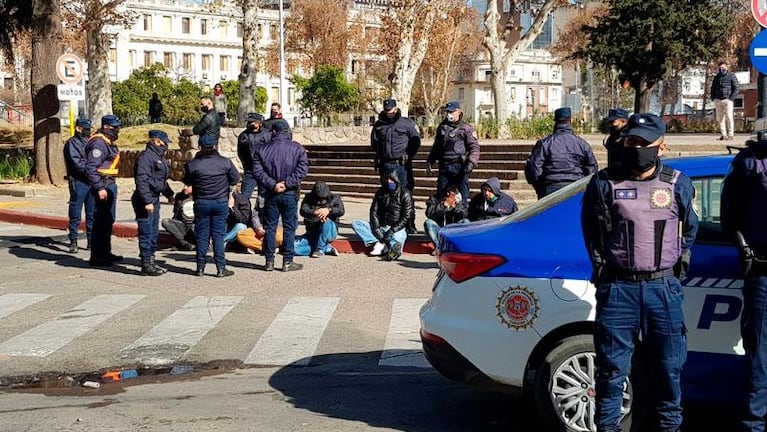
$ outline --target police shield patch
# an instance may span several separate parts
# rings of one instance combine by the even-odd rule
[[[751,7],[752,13],[756,21],[763,27],[767,27],[767,0],[751,0]]]

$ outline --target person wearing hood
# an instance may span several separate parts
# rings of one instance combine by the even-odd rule
[[[352,228],[359,238],[364,242],[365,246],[373,246],[371,256],[379,256],[384,255],[386,259],[392,261],[397,259],[401,256],[407,237],[407,226],[414,213],[414,204],[410,191],[401,185],[397,172],[392,171],[387,175],[383,186],[375,193],[370,210],[370,221],[356,220],[352,222]]]
[[[599,431],[620,431],[625,382],[631,368],[635,346],[641,346],[650,362],[649,388],[654,389],[649,405],[654,407],[652,430],[679,431],[682,421],[680,377],[687,353],[687,342],[684,317],[682,281],[690,262],[690,253],[698,228],[698,219],[693,207],[694,191],[691,179],[681,172],[663,164],[659,156],[660,145],[664,138],[665,125],[661,117],[641,112],[630,117],[628,129],[622,141],[621,162],[601,170],[589,180],[582,200],[581,223],[584,241],[592,266],[592,282],[596,287],[596,312],[594,326],[594,343],[596,356],[595,387],[596,392],[594,421]]]
[[[85,171],[86,153],[86,148],[91,132],[91,123],[89,119],[79,118],[76,122],[74,136],[67,140],[64,146],[64,156],[70,195],[68,216],[69,220],[69,253],[75,253],[79,252],[78,239],[78,231],[83,207],[85,207],[87,249],[90,249],[95,209],[95,199],[93,194],[89,192],[89,180]]]
[[[469,221],[474,221],[491,219],[509,215],[515,213],[518,209],[517,203],[511,196],[501,191],[500,186],[500,180],[496,177],[492,177],[480,186],[480,193],[473,196],[469,204],[468,215]]]
[[[151,276],[160,276],[168,271],[156,263],[155,256],[159,234],[160,196],[165,196],[169,202],[173,202],[174,194],[168,183],[169,167],[164,155],[171,141],[167,134],[160,130],[150,130],[148,134],[149,140],[145,149],[138,156],[134,165],[134,179],[136,188],[131,198],[132,206],[135,214],[138,227],[139,256],[141,260],[141,274]]]
[[[764,221],[764,217],[767,213],[767,140],[761,132],[757,139],[749,141],[746,149],[740,150],[731,163],[731,169],[724,181],[721,198],[721,226],[725,234],[735,242],[736,233],[740,233],[753,254],[752,260],[741,250],[743,277],[743,308],[741,316],[741,334],[745,350],[746,370],[744,386],[746,395],[742,409],[740,431],[765,431],[765,412],[767,408],[767,343],[764,339],[767,329],[767,225]]]
[[[225,249],[225,239],[229,209],[234,206],[234,199],[231,192],[233,187],[240,182],[240,175],[231,160],[220,155],[216,149],[217,140],[208,134],[200,137],[201,149],[192,160],[187,162],[185,166],[185,175],[183,181],[185,185],[185,193],[192,193],[194,200],[194,225],[196,241],[196,276],[204,276],[208,249],[212,239],[215,265],[217,269],[216,277],[223,277],[232,276],[234,272],[226,268]]]
[[[426,219],[424,223],[424,230],[436,247],[438,244],[438,233],[440,228],[456,223],[469,223],[467,218],[468,210],[455,185],[449,184],[437,193],[429,197],[426,206]]]
[[[196,240],[194,232],[194,201],[190,190],[182,190],[175,195],[173,209],[173,218],[163,218],[161,221],[161,226],[174,237],[177,243],[176,247],[180,250],[190,251],[195,249]]]
[[[395,171],[401,182],[401,186],[412,192],[412,186],[407,181],[407,173],[406,166],[415,156],[421,144],[420,136],[414,122],[407,117],[403,117],[394,99],[386,99],[383,103],[383,110],[379,114],[378,120],[374,123],[371,133],[370,143],[375,155],[374,164],[379,172],[381,184],[385,186],[387,174]]]
[[[205,96],[200,99],[200,110],[202,115],[199,121],[192,129],[192,133],[202,138],[202,136],[209,136],[214,139],[216,144],[217,144],[220,137],[221,122],[219,116],[213,106],[213,100],[209,97]]]
[[[448,102],[445,108],[447,117],[438,126],[431,152],[427,158],[427,173],[431,174],[434,163],[439,161],[439,167],[437,185],[437,191],[441,191],[450,184],[455,184],[461,196],[464,207],[468,204],[469,196],[469,175],[479,164],[480,147],[473,127],[463,120],[463,113],[458,101]]]
[[[257,183],[253,170],[253,155],[259,147],[268,143],[271,138],[271,132],[262,128],[264,119],[262,115],[257,113],[249,113],[247,116],[247,124],[246,128],[238,137],[237,153],[243,168],[243,177],[241,191],[242,195],[249,200],[252,195]]]
[[[327,254],[336,256],[338,252],[330,243],[338,236],[337,221],[345,212],[344,205],[340,196],[332,193],[328,185],[322,181],[317,181],[310,192],[305,196],[301,204],[300,213],[304,220],[306,231],[305,237],[308,241],[311,249],[311,257],[318,258]]]
[[[622,146],[621,140],[627,128],[629,116],[628,111],[622,108],[610,109],[606,120],[608,124],[608,129],[609,133],[603,142],[604,145],[607,151],[607,166],[609,166],[620,161],[620,153]]]
[[[272,138],[269,143],[258,148],[254,155],[254,173],[259,185],[259,189],[264,191],[263,221],[265,232],[264,253],[266,258],[265,271],[273,271],[276,246],[276,234],[280,218],[282,222],[284,239],[283,244],[283,261],[282,272],[301,270],[304,265],[294,262],[294,241],[298,223],[297,214],[298,195],[301,183],[308,172],[308,159],[305,149],[298,143],[292,140],[289,126],[284,119],[277,119],[271,123]]]
[[[120,120],[115,115],[104,115],[101,120],[101,127],[95,134],[90,137],[85,150],[86,154],[85,171],[90,183],[90,191],[94,196],[95,205],[94,220],[91,242],[91,252],[89,264],[95,267],[106,267],[123,260],[122,256],[113,254],[111,244],[112,228],[116,218],[116,211],[117,187],[115,179],[119,173],[120,155],[116,142],[118,140],[121,124]]]
[[[597,163],[590,145],[574,133],[571,123],[571,111],[568,106],[555,110],[554,116],[555,124],[553,133],[537,142],[528,159],[525,166],[525,176],[528,183],[532,185],[540,199],[569,184],[597,171]]]

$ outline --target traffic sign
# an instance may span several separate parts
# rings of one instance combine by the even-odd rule
[[[80,85],[75,85],[59,84],[57,88],[58,92],[58,100],[81,101],[85,101],[85,90],[84,86]]]
[[[84,68],[82,60],[77,56],[70,53],[60,55],[56,63],[56,71],[59,78],[64,84],[77,84],[82,80],[84,72]]]
[[[767,0],[751,0],[751,8],[752,14],[758,23],[763,27],[767,27]]]
[[[767,75],[767,31],[761,30],[752,40],[750,47],[750,56],[752,65],[760,72]]]

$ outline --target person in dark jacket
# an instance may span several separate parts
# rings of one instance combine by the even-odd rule
[[[194,201],[191,193],[187,193],[183,189],[174,196],[174,210],[172,218],[162,218],[161,223],[162,227],[176,239],[177,243],[177,248],[181,250],[194,250],[196,241],[194,233]]]
[[[434,163],[439,161],[439,168],[437,184],[437,191],[441,191],[449,184],[456,185],[464,206],[468,205],[469,195],[469,177],[472,170],[476,168],[479,162],[480,152],[480,147],[473,127],[463,120],[463,113],[458,102],[454,101],[448,103],[445,109],[447,113],[446,117],[438,126],[431,152],[427,158],[427,171],[430,175]]]
[[[319,181],[314,184],[310,193],[305,196],[301,204],[300,213],[304,220],[306,228],[306,236],[311,249],[311,257],[318,258],[328,254],[334,256],[338,254],[335,248],[330,244],[338,235],[337,223],[339,218],[344,215],[345,211],[343,202],[340,196],[332,193],[325,182]]]
[[[514,198],[500,190],[500,180],[496,177],[492,177],[480,186],[480,193],[476,194],[471,200],[469,204],[468,217],[470,221],[486,220],[510,215],[519,210]]]
[[[224,237],[226,233],[226,226],[229,210],[234,204],[230,189],[240,181],[240,176],[231,160],[221,156],[215,148],[217,140],[210,135],[202,135],[200,139],[201,150],[197,154],[194,159],[186,163],[184,181],[186,193],[192,193],[194,198],[195,230],[197,245],[196,261],[197,265],[195,275],[204,276],[208,246],[212,239],[214,258],[217,269],[217,277],[232,276],[234,272],[226,268]]]
[[[553,133],[537,142],[528,159],[525,166],[525,174],[527,182],[533,186],[539,199],[585,176],[595,173],[597,169],[597,163],[590,145],[574,133],[571,124],[571,111],[569,107],[564,107],[556,110],[554,116],[555,124]]]
[[[217,144],[220,137],[220,131],[221,125],[219,116],[213,107],[213,103],[210,97],[203,97],[200,99],[201,103],[200,108],[202,116],[198,123],[192,129],[193,134],[201,136],[209,136],[215,140],[215,144]]]
[[[104,115],[101,120],[101,127],[98,132],[90,137],[86,149],[86,156],[85,171],[89,179],[90,193],[94,194],[95,205],[94,220],[91,243],[91,252],[89,264],[95,267],[106,267],[123,260],[123,257],[112,253],[111,240],[113,223],[116,219],[116,211],[117,187],[115,179],[119,173],[120,154],[116,144],[119,134],[121,123],[119,119],[113,115]]]
[[[721,198],[721,224],[723,232],[735,241],[738,232],[753,253],[755,259],[748,259],[741,246],[741,268],[744,282],[742,290],[743,300],[740,327],[745,352],[744,395],[738,431],[765,431],[765,412],[767,408],[767,343],[763,337],[767,332],[767,226],[764,220],[767,210],[767,138],[762,136],[755,140],[750,140],[746,149],[742,150],[734,157],[729,174],[725,177]]]
[[[283,119],[283,115],[280,103],[274,101],[270,106],[269,118],[264,121],[263,125],[263,129],[267,131],[271,131],[273,122]],[[292,132],[290,129],[290,125],[286,122],[289,134],[292,140]]]
[[[164,155],[171,141],[167,134],[160,130],[150,130],[148,134],[149,140],[145,150],[138,155],[134,165],[134,179],[136,188],[131,198],[132,206],[135,214],[138,227],[139,256],[141,260],[141,273],[150,276],[160,276],[168,271],[156,263],[155,256],[159,234],[160,195],[165,196],[171,203],[173,199],[173,192],[168,183],[169,167]]]
[[[266,232],[264,250],[266,258],[265,271],[274,271],[274,258],[276,246],[276,233],[280,217],[282,220],[284,237],[283,246],[283,272],[303,269],[303,264],[294,262],[294,240],[298,223],[297,216],[297,205],[299,189],[302,181],[308,172],[308,160],[305,149],[298,142],[292,141],[289,126],[285,120],[280,119],[271,122],[272,137],[269,143],[259,148],[254,155],[254,174],[264,195],[263,223]]]
[[[618,108],[610,110],[606,119],[608,126],[609,136],[602,142],[607,151],[607,166],[609,166],[620,161],[620,152],[622,148],[622,144],[621,140],[627,128],[629,116],[627,111],[625,109]]]
[[[233,204],[229,209],[229,212],[227,220],[227,232],[224,239],[225,245],[236,239],[239,232],[246,229],[251,225],[252,215],[252,207],[249,199],[235,190],[232,192]]]
[[[401,185],[397,172],[393,171],[386,176],[386,182],[375,194],[370,210],[370,221],[356,220],[351,223],[354,231],[366,246],[374,245],[370,255],[375,256],[385,255],[386,260],[396,260],[401,256],[407,237],[407,225],[414,212],[414,204],[410,191]]]
[[[149,102],[148,111],[149,118],[151,123],[160,123],[163,113],[163,106],[156,92],[154,92]]]
[[[385,186],[387,176],[391,172],[396,172],[398,178],[402,182],[401,186],[411,191],[412,185],[408,184],[406,166],[407,162],[413,160],[421,144],[420,136],[414,122],[406,117],[402,117],[394,99],[386,99],[383,104],[383,108],[371,131],[371,146],[375,154],[374,164],[379,172],[381,184]]]
[[[246,128],[238,137],[237,153],[243,167],[243,178],[241,190],[242,195],[248,199],[250,199],[257,184],[255,176],[253,173],[253,155],[257,148],[268,143],[271,138],[271,132],[262,128],[263,120],[263,115],[256,113],[249,113],[247,116],[247,124]]]
[[[733,116],[734,102],[739,93],[738,86],[738,80],[734,73],[730,72],[726,63],[721,61],[718,72],[713,78],[710,91],[710,98],[714,103],[716,114],[716,119],[720,126],[720,136],[719,140],[732,140],[734,137],[734,120]]]
[[[85,171],[86,155],[86,148],[91,132],[91,123],[89,119],[81,118],[76,120],[75,135],[66,141],[64,148],[64,156],[70,195],[68,216],[69,220],[69,253],[77,253],[79,249],[78,242],[78,232],[83,206],[85,210],[87,249],[90,249],[95,209],[95,198],[89,189],[89,180]]]
[[[439,229],[448,225],[456,223],[468,223],[468,210],[460,196],[455,185],[449,184],[443,188],[443,189],[429,197],[426,204],[426,219],[424,223],[424,230],[432,242],[437,246]]]

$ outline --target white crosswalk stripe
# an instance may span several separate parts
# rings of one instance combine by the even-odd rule
[[[52,320],[44,323],[12,338],[0,344],[0,353],[12,356],[27,356],[44,357],[63,347],[76,338],[83,335],[96,327],[114,315],[126,309],[145,297],[144,295],[99,295],[81,304]]]
[[[421,351],[421,343],[419,333],[420,327],[419,310],[428,299],[395,299],[393,303],[390,323],[383,351],[379,361],[379,366],[410,367],[418,367],[427,368],[431,367]]]
[[[0,296],[0,319],[34,304],[47,299],[52,296],[44,294],[22,293],[16,294],[7,294]]]
[[[282,366],[287,365],[308,365],[331,318],[339,302],[339,298],[317,297],[298,297],[290,300],[259,339],[245,361],[246,364],[270,365]]]
[[[173,363],[179,359],[205,336],[222,319],[242,300],[242,296],[218,296],[210,297],[198,296],[190,301],[118,354],[119,359],[147,365],[160,365]]]

